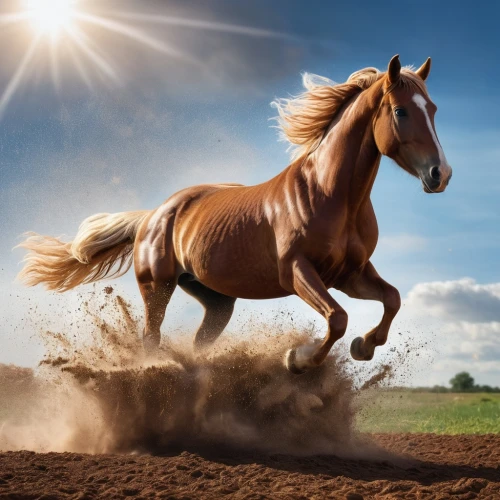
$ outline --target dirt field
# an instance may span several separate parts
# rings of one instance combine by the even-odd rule
[[[388,452],[385,459],[376,461],[345,459],[334,456],[297,457],[292,455],[205,451],[191,452],[183,451],[169,456],[133,455],[90,455],[67,453],[40,454],[27,451],[0,453],[0,498],[24,499],[89,498],[223,498],[328,498],[356,499],[387,498],[452,498],[457,499],[500,498],[500,435],[474,436],[444,436],[405,434],[395,435],[385,434],[372,436],[376,443]]]
[[[106,292],[103,304],[82,312],[81,328],[88,318],[88,343],[80,345],[67,332],[60,334],[44,330],[48,353],[37,369],[0,366],[0,498],[24,499],[145,498],[341,498],[345,499],[376,498],[500,498],[500,435],[359,434],[359,426],[372,433],[365,412],[376,422],[402,420],[405,407],[389,407],[380,414],[377,396],[379,384],[392,378],[394,367],[407,367],[408,355],[404,353],[406,363],[396,362],[360,366],[337,350],[318,368],[298,377],[284,370],[283,355],[288,348],[313,341],[310,332],[258,330],[254,325],[248,338],[227,335],[206,355],[199,357],[184,339],[164,345],[155,359],[145,358],[140,337],[140,326],[123,300]],[[480,418],[487,409],[495,419],[492,400],[471,407]],[[396,394],[381,395],[381,401],[392,403]],[[465,419],[466,432],[473,429]]]

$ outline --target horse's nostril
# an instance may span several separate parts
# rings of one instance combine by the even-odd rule
[[[430,175],[432,179],[436,181],[440,181],[441,177],[439,169],[439,167],[435,166],[430,169]]]

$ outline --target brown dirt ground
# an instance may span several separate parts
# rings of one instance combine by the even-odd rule
[[[188,499],[192,498],[285,499],[317,498],[368,499],[390,498],[419,499],[423,498],[446,499],[500,498],[500,435],[470,436],[447,436],[406,434],[394,435],[386,434],[372,436],[375,443],[387,452],[384,460],[358,460],[327,456],[301,457],[286,455],[206,450],[194,452],[183,451],[168,456],[134,455],[89,455],[69,453],[52,453],[42,454],[26,451],[0,453],[0,499],[26,499],[157,498]]]

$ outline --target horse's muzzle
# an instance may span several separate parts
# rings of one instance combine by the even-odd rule
[[[433,166],[427,171],[420,176],[423,188],[426,193],[439,193],[444,192],[452,176],[452,169],[448,164],[443,166]]]

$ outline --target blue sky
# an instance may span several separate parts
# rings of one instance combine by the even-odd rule
[[[23,231],[72,236],[83,218],[97,212],[153,208],[178,189],[195,183],[225,181],[251,184],[266,180],[285,168],[289,161],[285,144],[279,142],[269,119],[275,115],[270,100],[300,92],[300,72],[309,71],[341,82],[358,69],[371,65],[383,70],[394,53],[399,53],[403,64],[419,65],[431,55],[433,64],[427,87],[439,109],[436,118],[437,132],[454,174],[447,192],[433,197],[423,193],[419,183],[384,158],[372,195],[382,237],[373,259],[381,275],[399,289],[405,300],[399,325],[413,338],[429,336],[435,361],[416,380],[423,383],[445,383],[459,369],[468,369],[479,382],[500,385],[500,352],[495,335],[500,331],[499,200],[500,189],[499,98],[497,90],[500,68],[496,62],[500,36],[496,24],[500,8],[492,2],[420,2],[220,1],[199,2],[101,1],[98,8],[114,17],[129,11],[240,25],[270,31],[273,36],[254,36],[136,22],[134,27],[165,43],[171,43],[200,63],[187,62],[96,29],[88,32],[116,67],[120,80],[112,84],[96,69],[90,70],[91,89],[62,54],[58,88],[53,86],[44,46],[35,57],[36,63],[9,104],[0,123],[0,205],[2,229],[0,283],[5,306],[0,315],[0,361],[34,365],[44,351],[31,336],[36,320],[26,327],[27,307],[37,304],[50,323],[73,322],[77,293],[61,298],[36,290],[26,290],[14,281],[23,252],[11,250]],[[324,326],[320,318],[294,298],[263,302],[239,301],[234,325],[263,310],[271,319],[276,308],[293,312],[297,320],[315,319],[319,330]],[[0,36],[12,49],[0,71],[0,92],[6,87],[31,37],[28,26],[17,30],[4,28]],[[377,324],[381,312],[379,306],[353,301],[338,295],[351,317],[344,350],[357,331]],[[198,306],[180,292],[171,306],[164,333],[199,320]],[[133,303],[141,305],[131,272],[119,284]],[[80,0],[81,8],[95,9],[98,2]],[[64,319],[59,313],[60,307],[67,307]]]

